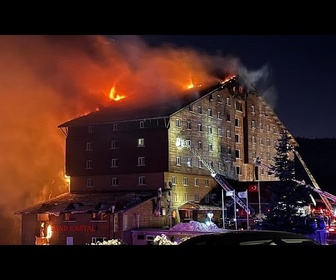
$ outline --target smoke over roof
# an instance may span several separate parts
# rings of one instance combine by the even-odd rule
[[[68,186],[64,179],[64,164],[65,138],[58,125],[72,119],[93,111],[100,107],[126,106],[130,110],[145,102],[154,104],[168,101],[175,94],[180,94],[189,83],[204,85],[212,84],[224,79],[226,74],[243,74],[246,81],[254,85],[261,76],[255,75],[250,76],[237,57],[204,54],[190,48],[178,48],[169,44],[158,47],[150,47],[137,36],[118,36],[111,38],[104,36],[68,35],[64,36],[18,35],[2,35],[0,39],[0,113],[2,133],[0,140],[0,166],[1,170],[0,217],[0,244],[20,243],[20,224],[15,212],[32,204],[40,202],[68,191]],[[124,98],[118,101],[111,99],[111,88]],[[13,219],[15,222],[6,222]]]

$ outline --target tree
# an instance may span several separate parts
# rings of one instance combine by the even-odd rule
[[[270,189],[271,196],[270,209],[262,223],[262,227],[265,228],[279,230],[295,231],[297,230],[302,231],[302,225],[305,224],[302,218],[305,216],[304,207],[309,205],[310,198],[309,196],[310,192],[303,186],[295,182],[295,166],[294,155],[292,152],[292,146],[290,142],[292,138],[287,131],[282,131],[276,147],[276,154],[274,158],[274,164],[271,164],[269,170],[269,174],[273,174],[274,176],[279,178],[278,184]]]

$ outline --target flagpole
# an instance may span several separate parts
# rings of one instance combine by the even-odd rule
[[[248,205],[249,207],[248,200],[248,192],[246,189],[246,197],[247,211],[246,210],[247,217],[247,229],[249,229],[249,213],[250,211]]]
[[[224,190],[222,187],[222,218],[223,226],[222,226],[225,230],[225,213],[224,206],[225,208],[224,199]]]
[[[234,212],[235,226],[236,231],[237,229],[237,220],[236,205],[236,194],[234,189],[234,197],[233,195],[234,199]]]

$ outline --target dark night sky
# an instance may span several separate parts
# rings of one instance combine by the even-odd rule
[[[319,138],[336,138],[336,114],[335,110],[336,94],[336,35],[330,35],[143,35],[142,37],[150,46],[160,46],[164,43],[168,42],[180,47],[190,47],[202,52],[213,54],[232,55],[239,58],[244,66],[249,70],[257,70],[267,66],[269,72],[268,79],[274,88],[277,96],[274,108],[275,112],[294,137]]]

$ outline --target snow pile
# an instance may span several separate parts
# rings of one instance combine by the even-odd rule
[[[190,221],[187,223],[181,223],[177,224],[171,228],[170,229],[170,230],[179,231],[196,231],[207,232],[212,231],[210,232],[217,231],[222,231],[222,229],[218,228],[218,227],[215,223],[211,222],[204,223],[195,221]]]

